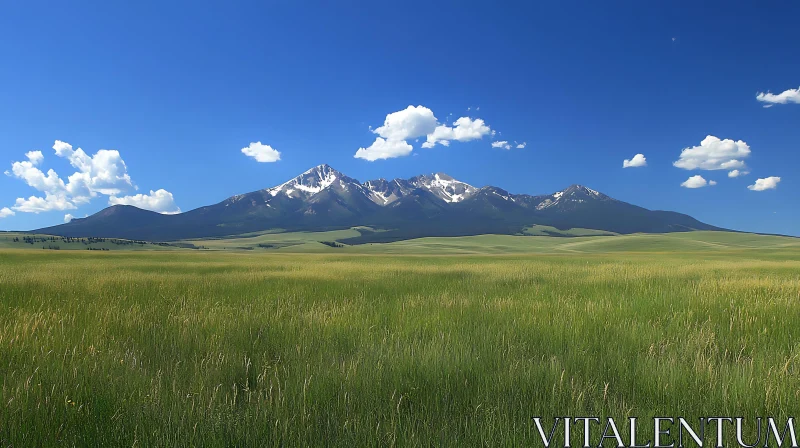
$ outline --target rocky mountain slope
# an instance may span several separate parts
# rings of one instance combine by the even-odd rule
[[[663,211],[652,211],[614,199],[584,186],[574,185],[549,195],[513,194],[494,186],[478,188],[441,173],[392,180],[378,179],[362,183],[326,165],[319,165],[277,186],[231,197],[219,203],[175,215],[163,215],[129,206],[112,206],[94,215],[65,224],[37,230],[38,232],[64,236],[109,237],[159,241],[231,235],[277,228],[294,231],[332,229],[360,225],[377,227],[388,231],[363,235],[350,243],[386,241],[425,236],[451,236],[487,233],[513,234],[532,224],[550,225],[560,229],[585,228],[622,233],[656,233],[697,230],[722,230],[679,213]]]

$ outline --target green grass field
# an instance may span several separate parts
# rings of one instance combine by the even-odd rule
[[[325,247],[320,241],[335,241],[340,239],[353,238],[361,235],[357,228],[322,232],[283,232],[278,229],[270,231],[242,235],[225,238],[187,240],[183,242],[210,249],[220,250],[285,249],[289,250],[308,249],[302,246],[310,244]]]
[[[321,243],[360,236],[358,228],[325,232],[282,232],[278,231],[257,233],[244,236],[206,240],[187,240],[178,243],[191,244],[211,250],[241,251],[246,250],[264,253],[285,252],[356,254],[432,254],[436,255],[505,254],[558,254],[632,252],[726,252],[757,249],[773,249],[800,248],[800,238],[710,231],[656,234],[613,235],[586,229],[573,229],[561,232],[562,237],[545,237],[544,231],[556,233],[556,229],[544,226],[535,226],[526,229],[527,236],[503,235],[483,235],[464,237],[440,237],[420,238],[381,244],[367,244],[334,248]]]
[[[577,228],[574,228],[566,230],[561,230],[551,226],[539,225],[532,225],[523,229],[521,234],[532,236],[560,236],[565,237],[588,236],[609,236],[618,235],[615,233],[601,230]]]
[[[252,250],[263,253],[300,252],[350,254],[468,255],[489,254],[567,254],[633,252],[703,252],[707,253],[773,249],[800,249],[800,238],[725,232],[687,232],[683,233],[558,237],[499,235],[482,235],[466,237],[435,237],[414,239],[382,244],[369,244],[332,248],[321,243],[358,236],[358,231],[354,229],[326,232],[261,233],[245,237],[237,237],[213,240],[188,240],[184,242],[214,250]]]
[[[54,251],[55,250],[94,250],[99,251],[122,250],[167,250],[176,248],[176,245],[151,243],[143,241],[103,238],[96,239],[92,238],[64,238],[55,236],[18,232],[0,232],[0,249],[29,249]]]
[[[617,235],[589,229],[573,229],[562,231],[546,226],[533,226],[525,229],[525,235],[483,235],[463,237],[434,237],[413,239],[389,243],[334,247],[323,244],[360,236],[362,231],[375,232],[376,230],[365,227],[319,232],[285,232],[279,229],[221,238],[185,240],[158,244],[110,239],[95,241],[80,239],[67,242],[58,237],[7,232],[0,232],[0,249],[75,250],[188,250],[273,253],[397,254],[467,255],[472,254],[550,254],[634,252],[725,252],[756,249],[775,249],[800,248],[800,238],[741,233],[704,231],[661,234],[645,234]],[[35,241],[32,245],[24,241],[25,237],[33,237]],[[561,237],[550,237],[557,234]]]
[[[91,251],[0,249],[0,443],[4,446],[102,445],[173,446],[541,446],[531,416],[611,416],[615,418],[662,416],[797,416],[800,406],[800,249],[797,239],[741,234],[699,232],[686,234],[559,238],[496,236],[420,239],[382,245],[330,248],[310,240],[293,246],[327,253],[283,253],[291,248],[226,252],[221,250]],[[580,431],[572,435],[576,446],[581,445]]]

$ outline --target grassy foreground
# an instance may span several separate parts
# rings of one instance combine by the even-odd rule
[[[678,254],[632,253],[501,256],[382,256],[335,254],[228,253],[205,251],[119,252],[0,250],[0,443],[4,446],[78,445],[209,446],[541,445],[531,416],[681,416],[798,416],[800,400],[800,249],[787,247],[768,250],[695,251]]]

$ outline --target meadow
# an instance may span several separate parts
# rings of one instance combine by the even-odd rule
[[[541,446],[532,416],[611,416],[620,421],[630,416],[745,416],[797,417],[800,406],[800,249],[795,239],[749,235],[697,233],[671,236],[559,238],[549,237],[483,237],[420,240],[354,248],[317,248],[327,253],[297,253],[263,250],[55,251],[0,248],[0,443],[4,446],[384,446]],[[527,243],[528,253],[500,253],[508,246],[523,252]]]

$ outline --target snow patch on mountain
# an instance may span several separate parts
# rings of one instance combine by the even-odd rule
[[[590,188],[579,185],[573,185],[564,190],[554,193],[537,204],[535,208],[538,210],[542,210],[555,207],[570,207],[571,205],[584,203],[590,200],[611,200],[608,197]]]
[[[510,195],[505,195],[501,194],[496,191],[492,191],[493,194],[505,200],[515,202],[515,199]]]
[[[592,195],[596,197],[598,197],[602,194],[598,192],[587,187],[583,187],[584,189]]]
[[[459,181],[444,173],[438,173],[388,181],[382,178],[361,183],[340,173],[327,165],[319,165],[284,183],[265,190],[273,197],[284,193],[287,197],[316,201],[315,195],[329,188],[352,195],[361,195],[377,205],[387,206],[406,196],[416,189],[421,189],[429,192],[447,203],[455,204],[470,198],[479,191],[484,190],[506,201],[519,203],[524,207],[531,207],[541,211],[546,209],[563,210],[571,209],[576,205],[595,200],[612,200],[595,190],[579,185],[573,185],[564,190],[545,196],[513,195],[505,191],[492,187],[476,188],[469,184]],[[234,196],[232,203],[240,198]]]
[[[548,198],[534,207],[538,210],[542,210],[547,208],[555,204],[555,203],[552,199]]]
[[[306,171],[300,175],[275,187],[266,190],[274,197],[283,192],[289,197],[293,197],[292,194],[296,191],[305,193],[304,197],[309,197],[318,193],[332,185],[337,180],[343,176],[328,165],[320,165]]]
[[[431,175],[425,175],[412,178],[408,181],[417,188],[422,188],[429,191],[446,202],[451,203],[460,202],[474,194],[478,189],[466,183],[457,180],[443,173],[436,173]]]

